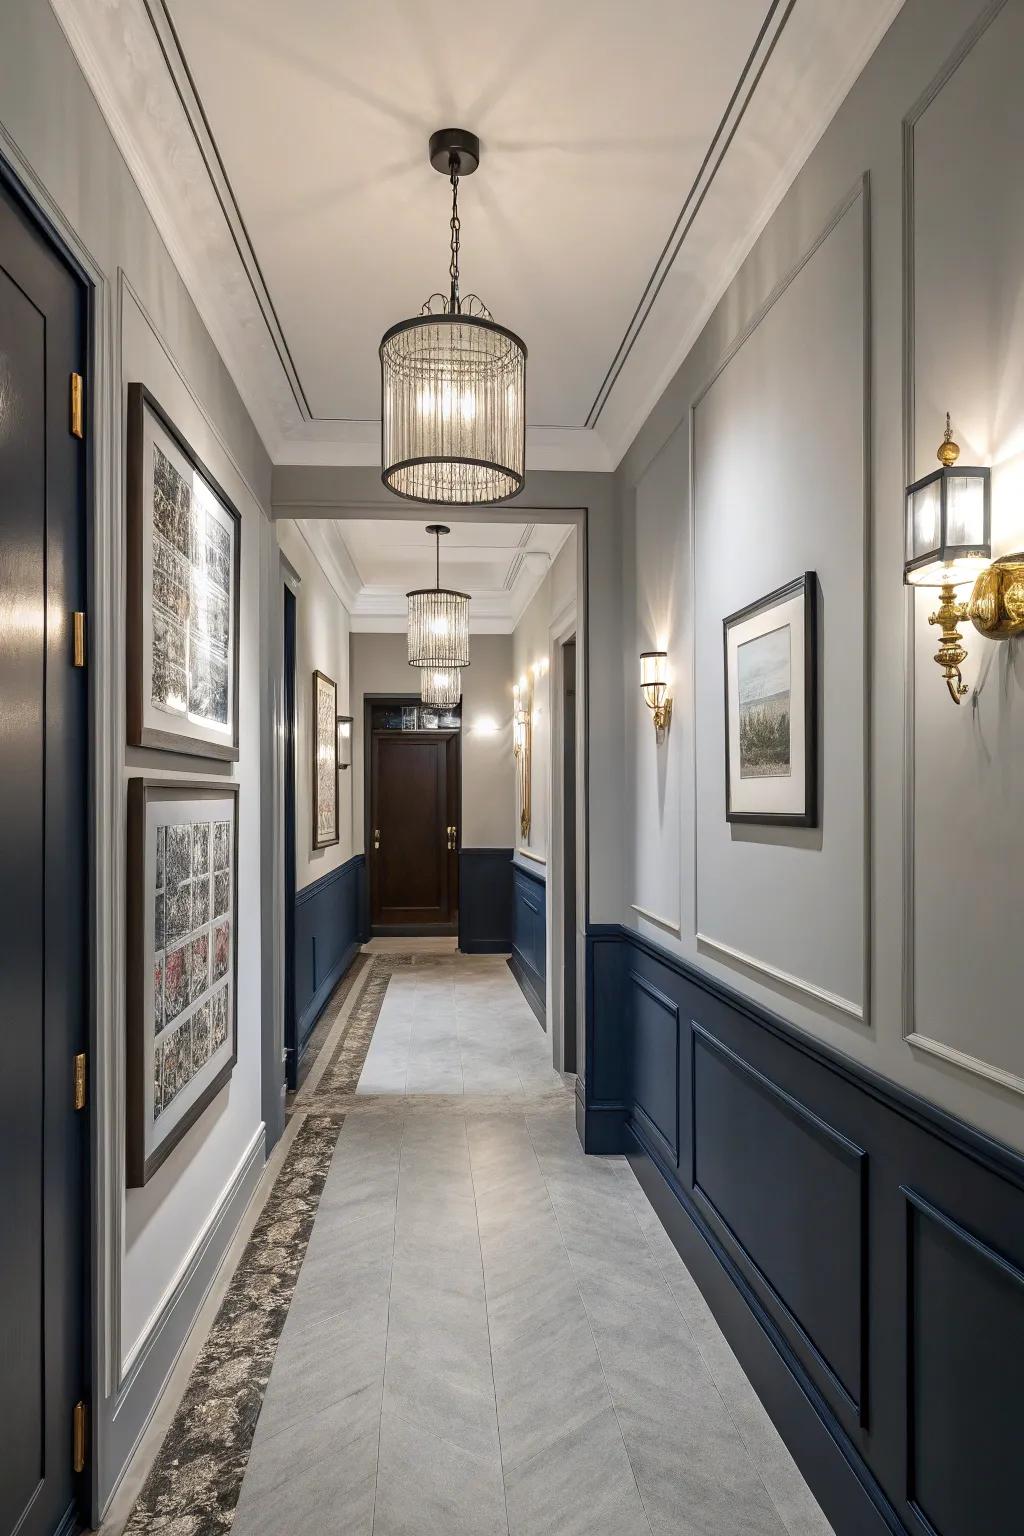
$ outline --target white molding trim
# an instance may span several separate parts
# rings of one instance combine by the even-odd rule
[[[904,668],[903,935],[902,1035],[907,1048],[920,1050],[981,1079],[1024,1094],[1024,1078],[917,1031],[916,1024],[915,974],[916,970],[915,786],[916,774],[915,587],[905,589]],[[916,371],[914,185],[915,126],[1006,6],[1007,0],[992,0],[962,37],[903,121],[902,229],[903,297],[903,444],[904,484],[910,484],[915,479]]]
[[[169,1315],[178,1303],[229,1203],[243,1181],[250,1165],[264,1146],[265,1128],[261,1122],[174,1274],[167,1283],[163,1293],[140,1330],[139,1335],[126,1350],[122,1362],[122,1390],[128,1390],[139,1363],[140,1356],[151,1348],[155,1338],[165,1326]]]
[[[290,590],[297,593],[302,584],[302,577],[295,569],[285,553],[278,544],[277,548],[282,579]]]
[[[783,970],[698,931],[696,938],[698,946],[727,961],[744,967],[769,978],[774,982],[860,1022],[864,1022],[865,1010],[861,1006],[842,996]]]
[[[904,1035],[906,1044],[952,1064],[958,1068],[1020,1094],[1024,1095],[1024,1077],[993,1065],[984,1060],[915,1031]]]
[[[654,924],[678,936],[681,935],[681,922],[672,920],[659,915],[652,911],[634,902],[630,903],[631,910],[638,914],[641,918]]]
[[[109,1486],[103,1490],[103,1507],[107,1507],[156,1411],[176,1361],[191,1332],[204,1301],[219,1272],[244,1214],[259,1185],[265,1169],[264,1127],[262,1122],[239,1160],[177,1274],[134,1345],[114,1407],[109,1462],[101,1469]]]
[[[872,430],[872,332],[869,175],[863,172],[828,216],[823,227],[737,333],[704,383],[691,400],[688,413],[690,552],[690,613],[696,614],[696,504],[695,423],[696,409],[723,372],[851,209],[860,204],[863,224],[862,278],[863,338],[863,570],[862,632],[866,639],[862,706],[864,813],[863,860],[863,987],[864,1005],[860,1005],[699,932],[698,821],[699,817],[696,743],[694,739],[692,893],[697,942],[802,994],[867,1024],[870,1020],[873,969],[872,938],[872,855],[873,810],[870,791],[872,759],[871,707],[871,655],[870,646],[872,607],[871,538],[872,507],[871,462]],[[690,699],[697,700],[696,626],[694,622],[690,651]],[[696,707],[694,702],[694,738],[696,734]]]
[[[546,866],[547,862],[546,856],[541,855],[524,847],[516,847],[516,855],[537,863]]]

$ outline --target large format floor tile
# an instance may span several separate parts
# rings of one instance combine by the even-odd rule
[[[355,1536],[668,1536],[831,1536],[827,1524],[624,1160],[584,1158],[575,1133],[573,1084],[550,1067],[550,1047],[501,960],[433,953],[427,963],[402,963],[391,975],[355,1092],[347,1095],[344,1121],[257,1425],[234,1523],[241,1536],[315,1529]]]

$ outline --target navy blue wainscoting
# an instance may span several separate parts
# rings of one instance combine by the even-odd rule
[[[586,1068],[577,1119],[587,1151],[624,1152],[839,1536],[995,1536],[1021,1528],[1020,1446],[1024,1443],[1024,1158],[797,1031],[783,1021],[620,926],[589,932]]]
[[[507,964],[541,1025],[546,1030],[546,885],[544,874],[514,862],[512,868],[513,920],[512,953]]]
[[[362,943],[365,875],[365,856],[358,854],[336,869],[297,892],[295,899],[295,980],[296,1064],[301,1059],[310,1034],[332,991],[352,962]]]
[[[512,848],[463,848],[460,853],[459,948],[465,953],[508,954],[512,949],[513,921]]]

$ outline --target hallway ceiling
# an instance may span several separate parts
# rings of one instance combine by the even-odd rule
[[[406,593],[411,589],[435,585],[435,543],[425,532],[425,520],[351,519],[298,520],[298,527],[350,613],[355,631],[401,631],[407,623]],[[440,539],[440,583],[471,594],[470,633],[510,633],[541,583],[572,529],[568,525],[500,522],[452,522],[450,534]]]
[[[457,15],[437,0],[290,0],[51,0],[167,243],[276,462],[379,463],[379,338],[446,282],[449,189],[427,164],[426,141],[431,129],[457,123],[481,134],[483,162],[461,194],[463,282],[528,343],[528,465],[538,468],[613,468],[901,4],[901,0],[574,0],[484,0]]]

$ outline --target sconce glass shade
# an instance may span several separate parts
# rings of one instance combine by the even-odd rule
[[[458,704],[462,694],[461,673],[458,669],[438,669],[426,668],[421,670],[421,703],[444,708],[451,708]]]
[[[410,665],[438,671],[462,669],[469,665],[469,595],[436,587],[408,592],[408,660]]]
[[[392,326],[381,341],[383,481],[395,494],[426,503],[482,504],[500,502],[519,493],[525,481],[525,388],[526,346],[515,334],[490,319],[457,310],[445,314],[428,313]]]
[[[351,765],[352,717],[339,714],[337,718],[337,766],[339,770],[348,769]]]
[[[990,473],[987,468],[956,466],[942,468],[909,486],[906,493],[906,532],[905,583],[914,585],[935,586],[972,582],[991,560],[990,505]]]
[[[663,651],[649,651],[640,654],[641,687],[644,699],[650,709],[657,709],[664,703],[667,687],[667,653]]]

